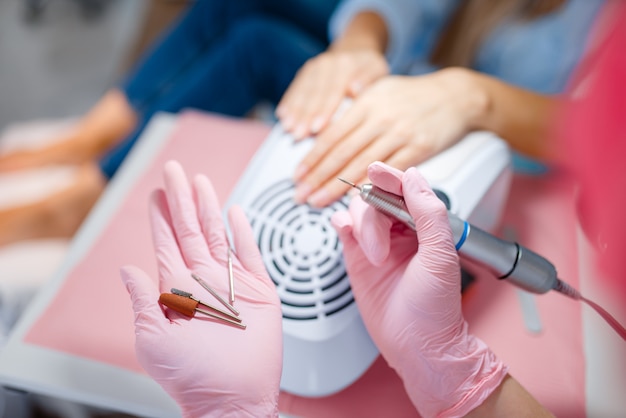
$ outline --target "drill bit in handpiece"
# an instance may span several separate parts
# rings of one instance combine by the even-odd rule
[[[337,179],[341,181],[346,184],[347,184],[356,189],[360,191],[361,191],[361,187],[353,183],[341,178],[339,178]]]
[[[378,210],[388,215],[397,219],[407,225],[410,229],[415,230],[415,226],[413,218],[407,210],[403,197],[394,194],[381,189],[371,184],[358,185],[341,178],[337,179],[359,191],[359,195],[364,201]]]
[[[611,315],[599,305],[583,297],[580,292],[558,278],[555,266],[542,256],[522,246],[517,242],[503,240],[471,224],[447,210],[456,250],[462,258],[466,258],[487,268],[496,277],[508,281],[529,292],[540,294],[553,290],[571,298],[585,302],[600,314],[605,321],[626,341],[626,329]],[[366,184],[359,186],[340,178],[339,180],[359,190],[359,194],[363,201],[380,211],[398,219],[412,229],[416,230],[414,221],[407,209],[403,197],[383,190],[372,184]]]

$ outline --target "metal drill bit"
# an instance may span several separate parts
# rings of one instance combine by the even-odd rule
[[[246,325],[223,316],[197,307],[200,304],[193,298],[188,297],[187,295],[183,295],[172,293],[162,293],[159,298],[160,303],[175,311],[188,317],[194,317],[196,312],[199,312],[210,317],[238,327],[242,329],[246,329]]]
[[[213,296],[222,304],[234,314],[239,316],[239,311],[220,296],[216,293],[214,289],[209,286],[204,280],[194,273],[192,273],[191,276],[195,280]]]
[[[181,290],[176,288],[172,288],[170,293],[177,295],[186,297],[195,301],[202,305],[215,311],[237,322],[241,322],[241,319],[236,316],[217,307],[209,304],[200,300],[192,295],[192,293]]]
[[[337,179],[341,181],[346,184],[347,184],[356,189],[360,191],[361,191],[361,187],[353,183],[341,178],[339,178]]]
[[[229,298],[230,304],[233,304],[235,300],[234,285],[234,277],[232,261],[232,250],[230,246],[228,248],[228,263],[229,285]]]

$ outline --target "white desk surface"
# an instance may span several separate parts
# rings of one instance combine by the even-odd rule
[[[8,341],[0,353],[0,385],[59,398],[87,405],[134,415],[158,418],[181,416],[178,407],[159,385],[147,376],[119,368],[40,347],[23,343],[24,336],[53,299],[69,271],[87,251],[132,185],[158,151],[174,127],[176,119],[173,115],[162,114],[155,117],[98,203],[70,245],[60,267],[49,281],[40,290],[13,330]],[[585,344],[587,414],[591,417],[617,417],[626,415],[626,346],[593,310],[585,306],[583,310],[583,332]],[[596,286],[585,240],[581,236],[580,253],[581,291],[590,298],[599,302],[616,315],[621,323],[626,323],[624,312],[618,301]]]

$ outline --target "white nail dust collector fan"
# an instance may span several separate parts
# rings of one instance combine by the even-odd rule
[[[294,186],[291,179],[296,166],[313,144],[312,139],[296,142],[277,125],[259,149],[234,189],[225,207],[238,203],[246,212],[270,276],[275,284],[282,304],[284,355],[281,389],[300,396],[317,397],[336,393],[358,379],[376,359],[378,352],[362,322],[351,291],[342,256],[342,246],[329,219],[334,211],[347,208],[348,197],[321,210],[293,202]],[[486,230],[493,228],[498,220],[510,183],[510,155],[504,142],[490,133],[478,132],[469,135],[452,148],[421,165],[422,172],[455,214]]]

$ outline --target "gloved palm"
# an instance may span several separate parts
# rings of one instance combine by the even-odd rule
[[[468,334],[467,325],[461,312],[460,273],[459,261],[453,242],[445,207],[414,168],[403,173],[380,163],[373,163],[368,170],[369,177],[376,186],[404,197],[408,208],[415,221],[417,236],[415,232],[375,210],[358,198],[352,200],[349,212],[337,212],[332,219],[344,246],[345,260],[355,298],[367,329],[387,362],[399,373],[416,408],[425,416],[452,416],[463,415],[481,403],[500,382],[506,373],[505,368],[481,341]]]
[[[234,244],[233,266],[235,279],[235,305],[247,327],[243,330],[198,313],[191,319],[171,310],[162,308],[158,303],[160,293],[169,292],[172,287],[190,292],[202,301],[221,307],[220,303],[191,278],[192,271],[200,276],[224,298],[228,300],[227,240],[218,202],[210,182],[203,176],[196,177],[191,188],[180,165],[171,161],[165,165],[165,190],[154,193],[150,206],[150,215],[159,274],[159,284],[136,267],[122,268],[122,278],[130,294],[135,312],[136,350],[140,364],[179,404],[185,416],[194,417],[216,416],[276,416],[282,363],[282,328],[280,303],[273,284],[267,274],[243,211],[235,206],[228,213]]]

